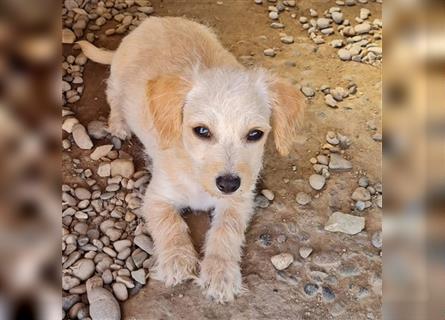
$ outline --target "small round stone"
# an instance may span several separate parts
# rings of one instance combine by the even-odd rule
[[[311,198],[308,194],[303,192],[299,192],[296,197],[296,202],[301,205],[306,205],[310,203],[311,202]]]
[[[326,179],[324,176],[316,174],[314,174],[309,177],[309,183],[312,188],[316,190],[320,190],[324,187],[326,180]]]
[[[314,296],[317,292],[319,290],[319,286],[317,284],[309,283],[305,285],[303,291],[304,289],[305,294],[309,296]]]

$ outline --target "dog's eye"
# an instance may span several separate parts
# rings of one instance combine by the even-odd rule
[[[264,133],[262,131],[258,130],[251,130],[248,134],[246,138],[247,138],[247,141],[256,141],[260,140]]]
[[[202,126],[198,126],[198,127],[193,128],[194,133],[199,137],[202,138],[207,139],[211,137],[211,134],[209,129],[207,128]]]

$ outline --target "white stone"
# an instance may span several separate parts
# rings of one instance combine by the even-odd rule
[[[282,253],[271,257],[271,261],[274,267],[278,270],[283,270],[287,268],[291,265],[294,260],[293,256],[291,254],[287,253]]]
[[[359,217],[348,214],[345,214],[341,212],[334,212],[329,218],[329,219],[325,226],[325,230],[333,232],[340,232],[352,235],[356,234],[363,230],[365,226],[365,217]]]

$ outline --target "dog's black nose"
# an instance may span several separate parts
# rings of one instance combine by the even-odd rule
[[[224,193],[231,193],[237,190],[240,186],[241,181],[239,177],[238,176],[230,175],[223,175],[225,176],[220,176],[216,178],[216,184],[219,190]]]

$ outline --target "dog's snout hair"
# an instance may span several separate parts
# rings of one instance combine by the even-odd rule
[[[253,210],[253,190],[261,168],[265,144],[270,132],[279,154],[287,155],[291,150],[303,112],[301,92],[263,69],[247,69],[237,62],[234,56],[222,47],[214,33],[207,27],[185,19],[149,17],[125,38],[115,52],[102,51],[90,44],[80,43],[84,53],[94,61],[111,64],[111,72],[107,84],[107,99],[110,106],[109,129],[112,134],[123,139],[129,137],[132,132],[138,136],[152,160],[152,178],[145,195],[143,211],[148,229],[154,241],[156,264],[152,275],[171,286],[196,277],[199,259],[190,239],[187,225],[178,213],[178,208],[188,207],[198,210],[214,208],[212,225],[206,237],[204,260],[200,264],[199,282],[209,297],[219,302],[230,301],[243,290],[239,265],[245,230]]]

